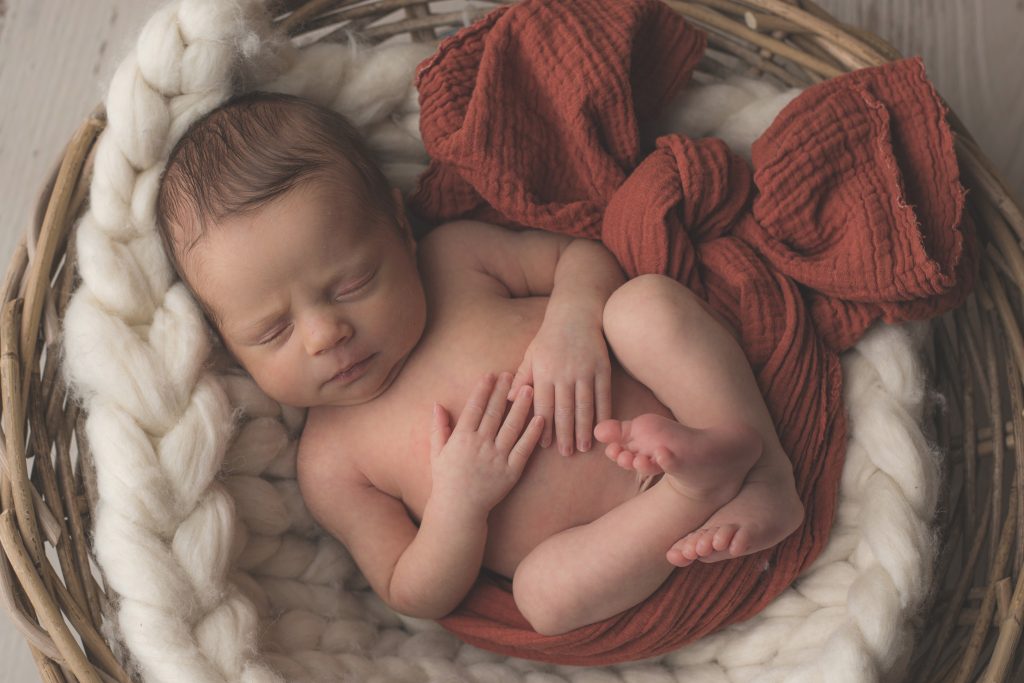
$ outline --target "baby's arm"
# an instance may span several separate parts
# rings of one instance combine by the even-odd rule
[[[573,239],[562,250],[555,266],[549,301],[541,328],[528,348],[513,383],[512,392],[524,383],[532,383],[536,391],[535,411],[549,418],[541,444],[550,445],[553,433],[563,456],[572,454],[574,447],[582,452],[590,450],[593,427],[597,422],[611,417],[611,366],[602,330],[603,307],[613,291],[626,281],[612,254],[600,242],[584,239]]]
[[[528,388],[519,394],[502,425],[510,376],[507,372],[496,382],[490,374],[476,386],[453,431],[449,430],[446,410],[436,406],[431,441],[432,488],[417,530],[401,502],[353,476],[322,480],[315,467],[300,468],[300,480],[307,503],[316,518],[349,549],[374,591],[397,612],[423,618],[439,618],[453,610],[468,592],[479,573],[486,539],[488,513],[516,483],[541,434],[542,418],[536,417],[527,424],[531,394]]]
[[[330,491],[332,514],[316,514],[317,519],[347,547],[372,588],[392,609],[410,616],[437,619],[453,609],[467,592],[478,574],[486,532],[486,515],[463,516],[461,511],[438,505],[433,497],[428,501],[419,529],[414,525],[402,503],[365,482],[361,484],[353,481],[350,485],[333,487]]]
[[[460,220],[437,227],[431,235],[449,246],[446,254],[449,267],[454,259],[487,276],[486,282],[497,285],[510,298],[549,297],[542,326],[524,354],[509,394],[510,399],[521,385],[531,384],[535,389],[534,412],[545,417],[544,447],[550,445],[554,433],[562,453],[569,456],[575,446],[584,451],[589,449],[595,421],[611,417],[611,367],[608,349],[602,331],[603,308],[610,294],[626,280],[613,255],[599,242],[538,230],[517,231],[478,221]]]

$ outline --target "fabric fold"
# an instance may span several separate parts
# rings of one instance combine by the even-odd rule
[[[944,105],[926,78],[921,60],[903,60],[815,84],[792,101],[753,146],[752,167],[720,141],[665,134],[650,151],[642,147],[646,125],[689,79],[706,44],[704,36],[667,7],[651,0],[529,0],[494,12],[446,41],[418,71],[422,136],[432,160],[409,204],[427,225],[467,217],[515,227],[533,227],[602,240],[630,276],[655,272],[674,277],[705,298],[737,333],[792,464],[807,519],[797,531],[775,547],[740,559],[679,569],[646,601],[619,615],[559,636],[538,636],[516,609],[508,582],[484,573],[462,605],[440,623],[472,644],[514,656],[566,664],[600,665],[655,656],[758,613],[822,552],[833,520],[847,437],[838,352],[851,346],[874,321],[931,318],[961,303],[976,279],[976,251]]]

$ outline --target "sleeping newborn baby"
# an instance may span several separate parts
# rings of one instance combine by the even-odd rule
[[[535,230],[517,231],[470,220],[441,225],[416,242],[398,191],[390,188],[351,126],[336,113],[288,96],[257,94],[240,97],[195,123],[173,150],[159,189],[158,217],[168,254],[229,351],[269,396],[285,404],[310,408],[298,451],[298,485],[314,519],[345,544],[375,592],[395,610],[414,617],[441,618],[460,604],[483,568],[511,580],[516,605],[536,631],[556,635],[615,615],[649,597],[677,566],[730,559],[770,547],[792,533],[804,518],[791,467],[743,353],[729,328],[698,297],[672,279],[649,274],[626,282],[613,256],[599,243]]]

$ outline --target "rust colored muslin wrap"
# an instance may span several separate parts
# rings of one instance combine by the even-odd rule
[[[644,150],[643,132],[690,77],[705,47],[705,36],[661,3],[637,0],[529,1],[495,11],[445,41],[418,69],[422,136],[432,160],[411,200],[412,209],[430,224],[463,217],[602,239],[630,276],[651,272],[672,276],[702,296],[737,329],[792,465],[807,515],[803,526],[778,546],[740,559],[679,569],[645,602],[615,617],[554,637],[535,634],[517,610],[507,583],[484,574],[459,608],[440,623],[470,643],[510,655],[564,664],[595,665],[640,659],[663,653],[760,611],[823,550],[833,519],[847,438],[838,353],[851,346],[873,321],[930,318],[960,303],[976,278],[976,252],[945,110],[918,60],[905,60],[844,75],[809,88],[788,105],[752,148],[752,167],[718,140],[666,135]]]

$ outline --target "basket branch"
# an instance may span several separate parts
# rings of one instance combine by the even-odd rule
[[[0,516],[0,541],[14,571],[38,612],[41,623],[53,640],[65,663],[79,680],[85,683],[101,683],[101,679],[69,631],[60,611],[54,602],[52,589],[45,584],[21,541],[20,536],[9,511],[4,511]]]
[[[664,0],[672,7],[681,14],[711,29],[741,38],[801,65],[827,78],[841,75],[842,71],[781,41],[762,34],[740,23],[729,19],[718,13],[703,6],[679,0]]]
[[[26,431],[23,394],[21,390],[17,330],[23,300],[17,299],[5,304],[0,322],[0,382],[2,382],[3,422],[7,468],[12,487],[12,498],[20,529],[32,558],[37,566],[46,561],[35,513],[36,509],[33,493],[37,491],[28,478],[25,445]]]
[[[999,538],[996,555],[989,572],[989,581],[979,613],[973,628],[955,680],[958,683],[967,683],[973,672],[985,643],[985,637],[990,629],[995,599],[995,583],[1002,577],[1009,559],[1011,542],[1014,536],[1016,524],[1016,514],[1010,514],[1003,522]],[[1017,490],[1014,486],[1010,493],[1011,508],[1016,506]]]
[[[873,48],[853,38],[847,28],[834,20],[822,18],[781,0],[743,0],[746,4],[766,10],[803,28],[808,32],[820,36],[828,46],[834,46],[866,66],[874,66],[882,64],[890,60],[877,53]]]

